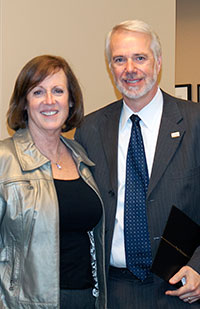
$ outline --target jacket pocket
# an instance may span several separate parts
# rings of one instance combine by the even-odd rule
[[[166,177],[171,179],[174,180],[184,179],[188,179],[196,177],[199,177],[200,175],[200,166],[197,166],[197,167],[190,169],[187,170],[183,169],[180,171],[179,171],[176,169],[172,172],[166,174]]]
[[[4,219],[5,234],[11,233],[12,237],[16,239],[18,244],[19,242],[26,247],[28,246],[32,233],[37,213],[36,209],[37,191],[31,181],[27,180],[14,180],[16,181],[8,182],[4,184],[5,190],[4,189],[5,194],[4,198],[6,202],[6,213]]]

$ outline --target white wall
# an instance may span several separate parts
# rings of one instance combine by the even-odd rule
[[[0,54],[0,85],[1,89],[0,106],[0,139],[8,136],[6,125],[6,113],[16,77],[24,64],[33,57],[42,54],[48,53],[63,56],[71,65],[80,82],[84,94],[85,110],[86,114],[116,99],[116,94],[108,73],[106,67],[104,55],[104,43],[106,33],[116,24],[124,20],[131,19],[141,19],[151,24],[158,33],[160,37],[163,48],[163,72],[161,82],[161,87],[173,94],[174,89],[175,43],[175,0],[142,0],[138,1],[134,0],[127,0],[123,1],[119,0],[73,0],[0,0],[1,14],[0,32],[3,37],[0,37],[1,43]]]

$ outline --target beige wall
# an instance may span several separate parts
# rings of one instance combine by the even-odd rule
[[[163,48],[163,72],[161,80],[161,87],[172,93],[174,92],[175,40],[175,0],[142,0],[138,1],[134,0],[126,0],[122,2],[121,0],[81,0],[77,1],[57,0],[0,0],[2,16],[0,26],[1,40],[0,63],[0,85],[1,89],[0,106],[0,138],[4,138],[8,135],[6,127],[5,117],[8,106],[9,99],[13,88],[16,77],[22,67],[28,60],[37,55],[46,53],[50,53],[63,56],[68,60],[79,80],[83,90],[85,105],[85,113],[88,113],[116,99],[116,94],[107,71],[104,56],[104,42],[106,33],[110,30],[113,25],[127,19],[142,19],[151,24],[160,36]]]
[[[177,0],[177,16],[176,49],[176,71],[175,80],[176,84],[192,84],[192,98],[195,102],[197,99],[197,84],[200,84],[200,38],[199,34],[200,26],[200,0]]]
[[[2,81],[2,48],[2,28],[3,30],[2,23],[2,0],[0,0],[0,137],[1,139],[4,135],[5,129],[4,130],[5,125],[5,121],[3,120],[5,116],[4,113],[5,107],[5,103],[3,108],[3,98]]]

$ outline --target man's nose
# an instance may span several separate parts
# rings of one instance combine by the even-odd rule
[[[129,72],[134,72],[136,68],[135,65],[134,61],[132,59],[128,59],[126,65],[126,71]]]

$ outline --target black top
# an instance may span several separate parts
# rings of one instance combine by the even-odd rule
[[[85,289],[93,286],[93,281],[91,265],[90,246],[90,241],[87,232],[95,227],[101,218],[102,212],[101,203],[96,193],[80,178],[73,180],[58,180],[54,179],[54,181],[57,193],[59,205],[60,223],[60,288],[65,289]]]

